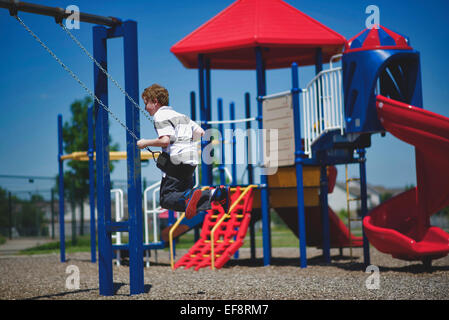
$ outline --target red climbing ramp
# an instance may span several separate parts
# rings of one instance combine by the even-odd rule
[[[251,187],[244,196],[244,188],[237,187],[231,196],[231,203],[233,204],[238,201],[231,211],[219,226],[214,233],[214,240],[215,268],[221,268],[243,244],[251,218],[251,214],[253,202],[253,190]],[[221,206],[212,204],[212,208],[205,217],[201,233],[200,238],[188,252],[175,263],[175,268],[183,267],[186,269],[191,268],[198,269],[211,266],[211,231],[222,218],[226,214]]]
[[[369,240],[379,251],[390,254],[396,258],[407,260],[417,260],[434,259],[446,256],[449,252],[449,234],[439,228],[430,226],[430,216],[449,205],[449,118],[381,96],[377,96],[377,106],[378,116],[384,128],[401,140],[415,146],[416,158],[417,187],[401,194],[389,200],[372,210],[363,221],[366,234]]]

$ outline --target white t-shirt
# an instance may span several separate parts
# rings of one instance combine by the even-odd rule
[[[201,138],[203,131],[201,127],[187,116],[177,112],[171,106],[161,106],[153,116],[154,123],[154,127],[159,137],[164,136],[169,136],[170,140],[170,144],[167,148],[163,148],[163,151],[170,154],[171,161],[175,164],[184,163],[182,164],[198,165],[198,150],[195,141]]]

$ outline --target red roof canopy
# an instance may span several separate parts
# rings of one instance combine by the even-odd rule
[[[308,65],[315,64],[315,53],[317,48],[322,48],[323,54],[323,62],[327,62],[334,54],[341,53],[346,40],[344,37],[281,0],[238,0],[173,46],[171,50],[186,68],[197,68],[198,62],[198,54],[203,54],[210,59],[210,66],[214,69],[256,69],[255,47],[262,47],[265,66],[268,69],[289,67],[293,61],[301,65]]]

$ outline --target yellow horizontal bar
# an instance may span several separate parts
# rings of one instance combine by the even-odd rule
[[[214,242],[218,243],[222,243],[225,241],[223,240],[218,240]],[[227,241],[230,243],[233,243],[235,241],[231,239]]]
[[[88,155],[86,151],[80,151],[78,152],[73,152],[73,153],[61,156],[61,160],[67,160],[84,161],[88,161],[89,159]],[[109,156],[110,160],[119,160],[126,159],[127,157],[127,152],[125,151],[110,151]],[[144,160],[153,159],[153,154],[149,152],[141,152],[141,160]],[[93,159],[95,162],[96,158],[96,154],[94,151]],[[158,154],[157,155],[156,153],[155,158],[157,158]]]

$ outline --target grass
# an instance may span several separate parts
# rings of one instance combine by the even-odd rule
[[[288,247],[298,247],[298,238],[284,225],[271,227],[271,242],[273,248]],[[20,254],[28,255],[37,254],[42,254],[59,253],[60,247],[60,241],[55,241],[28,249],[20,251]],[[84,252],[90,252],[90,235],[85,235],[83,236],[78,236],[76,244],[72,244],[71,240],[66,240],[65,244],[67,253]],[[183,235],[176,241],[176,249],[190,249],[194,243],[194,231],[192,230]],[[260,248],[263,247],[262,238],[262,231],[257,229],[255,236],[256,248]],[[242,248],[250,248],[250,236],[248,231]],[[361,229],[352,230],[353,234],[357,236],[361,236]],[[126,236],[122,238],[122,243],[127,243],[128,241]],[[168,251],[168,247],[163,250]]]
[[[78,236],[75,244],[72,244],[72,240],[66,240],[65,243],[66,253],[83,252],[90,252],[90,238],[89,234],[84,236]],[[54,241],[56,242],[51,242],[31,248],[20,251],[19,255],[20,254],[26,255],[41,254],[59,253],[60,249],[60,241]]]

